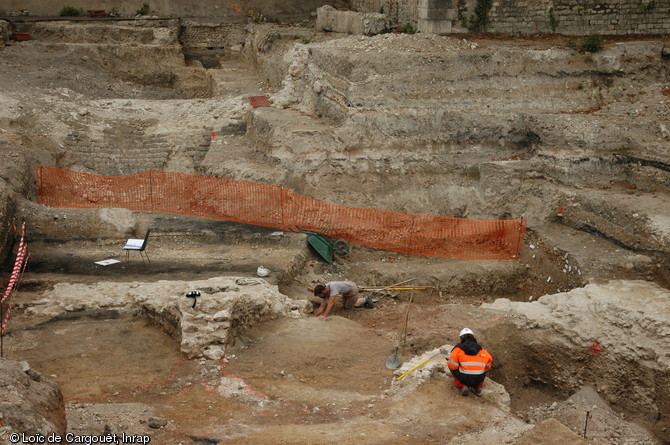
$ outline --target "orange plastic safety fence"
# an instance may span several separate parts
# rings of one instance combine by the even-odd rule
[[[281,186],[168,172],[155,171],[120,177],[106,177],[50,167],[38,167],[38,194],[40,203],[57,206],[87,208],[125,208],[141,211],[159,211],[213,218],[288,230],[303,229],[321,231],[327,228],[330,236],[373,248],[430,256],[475,259],[517,259],[526,233],[526,220],[477,220],[428,215],[417,215],[382,210],[354,208],[335,205],[300,195]]]

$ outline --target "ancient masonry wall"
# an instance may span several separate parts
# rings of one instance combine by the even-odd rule
[[[663,34],[670,33],[670,0],[602,0],[598,1],[580,0],[506,0],[494,2],[490,14],[491,24],[487,30],[500,33],[520,32],[524,33],[553,32],[565,34],[584,34],[597,33],[607,35],[645,34]]]
[[[2,20],[0,20],[0,42],[3,46],[7,43],[9,39],[10,29],[9,22]]]
[[[556,33],[572,35],[584,35],[594,33],[606,35],[670,34],[670,0],[494,0],[488,15],[489,23],[485,31],[501,33]],[[378,12],[382,11],[390,16],[391,21],[401,24],[419,22],[419,30],[431,30],[436,33],[447,32],[466,32],[464,19],[473,17],[478,0],[351,0],[352,8],[362,12]]]
[[[386,14],[389,18],[391,25],[403,25],[409,23],[415,23],[417,19],[417,5],[419,0],[351,0],[350,4],[354,10],[364,12],[376,12]]]
[[[230,43],[231,39],[236,39],[237,43],[242,42],[243,30],[239,24],[221,22],[217,21],[205,22],[193,20],[184,20],[182,23],[180,39],[184,47],[223,47]]]
[[[242,48],[246,34],[243,24],[201,19],[197,20],[182,20],[180,38],[184,54],[187,60],[198,59],[205,68],[219,68],[221,60],[233,58],[237,56]]]
[[[308,19],[317,8],[325,4],[339,7],[343,5],[340,0],[240,0],[222,2],[205,0],[165,0],[157,1],[131,0],[89,0],[85,2],[73,2],[69,0],[0,0],[0,15],[11,15],[25,9],[33,16],[57,16],[63,7],[72,6],[86,10],[96,10],[103,9],[110,13],[113,9],[124,17],[133,16],[144,3],[150,5],[150,14],[162,17],[175,17],[206,18],[230,21],[245,21],[251,17],[257,17],[261,15],[265,17],[278,20],[293,21]]]

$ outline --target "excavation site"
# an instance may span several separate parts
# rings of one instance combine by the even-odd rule
[[[160,445],[269,444],[670,444],[670,1],[408,0],[185,2],[174,4],[19,2],[0,0],[0,248],[1,274],[0,443],[148,443]],[[472,338],[493,357],[485,371],[472,371],[452,357]],[[483,386],[456,383],[453,368],[485,378]],[[352,291],[334,291],[343,280]]]

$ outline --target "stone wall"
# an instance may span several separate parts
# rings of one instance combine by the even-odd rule
[[[418,0],[351,0],[350,4],[354,10],[362,12],[373,12],[386,14],[389,19],[391,25],[404,25],[408,23],[412,24],[416,22],[417,16],[417,4]]]
[[[373,35],[381,33],[387,29],[387,19],[384,14],[376,13],[366,13],[350,11],[341,11],[329,6],[323,6],[317,10],[316,29],[320,31],[347,33],[358,35]]]
[[[500,33],[555,33],[571,35],[583,35],[595,33],[607,35],[662,34],[670,33],[670,0],[494,0],[488,15],[489,22],[486,31]],[[353,0],[352,5],[357,11],[368,12],[383,12],[400,24],[409,23],[417,23],[420,31],[436,33],[467,32],[464,24],[473,17],[478,0]]]
[[[180,30],[180,21],[176,19],[162,20],[131,20],[103,21],[90,21],[86,22],[74,21],[40,21],[31,25],[29,30],[33,39],[51,43],[87,44],[104,45],[117,45],[121,44],[133,47],[140,45],[180,48],[179,36]]]
[[[222,48],[234,44],[241,44],[245,41],[242,26],[230,23],[222,23],[218,21],[209,21],[183,20],[181,28],[181,42],[184,47],[213,47]]]
[[[9,22],[2,20],[0,20],[0,46],[4,46],[8,41],[9,39],[10,29]]]
[[[230,59],[238,57],[242,49],[246,36],[244,25],[233,23],[201,19],[187,19],[182,21],[180,39],[186,60],[199,60],[204,68],[220,68],[220,61],[224,59]]]
[[[583,35],[594,33],[607,35],[648,34],[670,34],[670,0],[528,0],[501,0],[494,3],[490,13],[491,24],[486,31],[506,33],[516,32],[529,33],[553,33]]]
[[[82,7],[86,10],[103,9],[109,12],[113,9],[123,16],[134,16],[140,7],[145,3],[150,6],[150,14],[165,17],[201,17],[216,18],[232,21],[246,21],[250,16],[257,16],[261,14],[268,18],[287,21],[308,19],[317,8],[325,4],[333,6],[341,6],[341,2],[337,0],[235,0],[228,2],[222,2],[195,0],[165,0],[161,1],[143,0],[92,0],[81,3],[73,2],[69,0],[0,0],[0,15],[18,13],[22,9],[27,9],[32,16],[57,16],[63,7],[68,6]]]
[[[505,33],[517,32],[526,34],[539,33],[583,34],[597,33],[607,35],[648,34],[661,34],[670,33],[670,0],[494,0],[489,15],[490,22],[487,31]],[[278,0],[239,0],[229,3],[205,2],[193,0],[169,0],[162,2],[149,2],[151,14],[166,17],[201,17],[219,21],[242,22],[261,17],[287,21],[308,19],[314,14],[317,8],[326,5],[344,8],[347,4],[342,0],[301,0],[289,2]],[[384,13],[392,26],[423,23],[419,28],[424,32],[442,33],[467,31],[463,26],[463,18],[473,16],[477,0],[352,0],[348,2],[355,11]],[[72,2],[62,0],[0,0],[0,15],[15,14],[26,7],[32,15],[58,15],[61,9]],[[86,4],[86,9],[114,9],[124,16],[134,16],[140,6],[140,2],[124,0],[95,0]],[[429,17],[419,17],[421,9]],[[449,10],[447,24],[444,10]]]

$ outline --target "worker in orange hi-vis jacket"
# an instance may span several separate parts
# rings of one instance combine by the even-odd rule
[[[460,343],[454,346],[447,361],[447,364],[454,378],[454,382],[459,389],[460,387],[462,396],[467,396],[471,389],[477,396],[481,394],[487,372],[491,369],[492,363],[492,357],[489,352],[482,348],[478,343],[472,330],[468,328],[465,328],[460,331]]]

